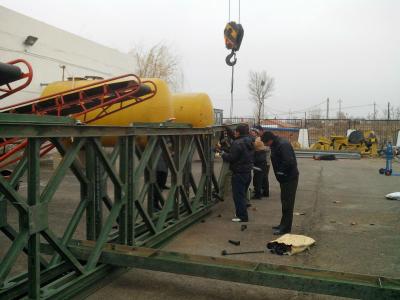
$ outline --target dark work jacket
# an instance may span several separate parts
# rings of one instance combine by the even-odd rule
[[[267,155],[266,150],[262,150],[258,151],[255,151],[254,158],[254,165],[257,166],[262,166],[266,165],[267,161]]]
[[[276,137],[273,142],[271,146],[271,159],[275,175],[277,179],[280,183],[287,182],[297,178],[299,175],[295,153],[292,146],[288,140],[278,137]]]
[[[230,170],[234,173],[251,173],[253,167],[254,157],[254,147],[253,140],[248,136],[241,136],[234,140],[231,146],[230,153],[223,153],[222,157],[224,161],[229,162],[230,164]]]

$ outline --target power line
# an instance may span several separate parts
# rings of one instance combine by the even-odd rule
[[[350,106],[343,107],[339,106],[336,110],[340,111],[341,110],[351,109],[355,108],[368,107],[374,106],[374,104],[366,104],[362,105]]]
[[[280,115],[289,115],[289,112],[292,114],[304,114],[302,113],[307,112],[321,105],[326,103],[325,99],[324,101],[320,102],[321,103],[316,104],[304,109],[300,110],[292,111],[289,109],[289,111],[282,111],[284,110],[277,109],[270,106],[266,106],[266,108],[279,112],[280,112]]]

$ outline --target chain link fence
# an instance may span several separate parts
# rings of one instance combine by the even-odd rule
[[[301,129],[301,128],[308,129],[309,140],[310,144],[314,143],[321,137],[328,137],[336,135],[346,137],[348,130],[371,130],[375,132],[379,144],[383,145],[390,141],[396,144],[397,142],[397,136],[400,129],[400,120],[375,120],[353,119],[266,119],[261,121],[262,126],[270,127],[273,132],[275,128],[283,129],[285,128],[292,129],[296,128]],[[250,127],[256,125],[256,120],[253,118],[237,118],[229,119],[225,118],[223,123],[229,123],[233,124],[238,123],[248,123]],[[291,140],[295,140],[298,135],[291,133],[287,137]]]

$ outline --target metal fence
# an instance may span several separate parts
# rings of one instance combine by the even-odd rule
[[[347,135],[347,131],[351,129],[354,130],[373,130],[375,133],[380,144],[384,144],[389,141],[397,144],[397,136],[400,129],[400,120],[376,120],[354,119],[266,119],[261,121],[262,124],[270,127],[297,128],[303,128],[308,129],[309,138],[309,142],[313,143],[323,136],[328,137],[334,135]],[[253,118],[235,118],[233,119],[224,119],[224,122],[238,123],[243,122],[247,123],[252,127],[257,121]]]

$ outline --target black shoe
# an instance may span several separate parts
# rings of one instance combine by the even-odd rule
[[[283,235],[287,233],[290,233],[290,231],[286,231],[282,230],[278,229],[280,230],[275,230],[273,233],[273,235]]]
[[[247,207],[251,207],[252,206],[251,203],[247,203],[246,206]]]
[[[264,192],[262,195],[263,197],[267,197],[268,198],[269,197],[269,193]]]
[[[251,199],[256,200],[261,200],[261,196],[255,195],[253,195]]]
[[[280,230],[280,225],[275,225],[277,226],[272,226],[272,229],[275,230]]]

